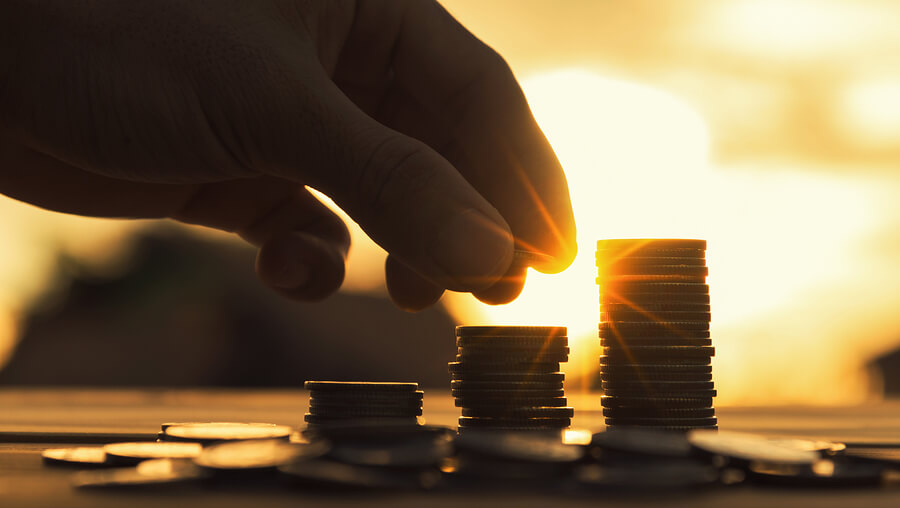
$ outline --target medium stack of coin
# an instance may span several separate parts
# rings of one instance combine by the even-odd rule
[[[506,430],[539,430],[567,428],[575,411],[567,405],[563,386],[564,374],[559,371],[560,363],[568,361],[567,331],[565,327],[519,326],[458,326],[457,331],[457,360],[449,364],[451,376],[451,390],[456,406],[462,408],[462,415],[459,419],[460,430],[470,428]]]
[[[418,383],[382,382],[360,382],[308,381],[304,385],[310,392],[309,411],[304,418],[308,428],[313,429],[333,427],[388,426],[415,426],[419,424],[418,417],[422,415],[423,401],[423,391],[418,390]]]
[[[718,427],[712,400],[715,395],[710,359],[714,354],[709,331],[710,320],[709,289],[705,279],[708,274],[705,257],[706,241],[686,239],[621,239],[598,241],[596,257],[601,311],[599,332],[603,353],[600,362],[603,412],[609,427],[641,426],[659,429],[683,430]]]

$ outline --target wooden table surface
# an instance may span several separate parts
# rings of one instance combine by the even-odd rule
[[[154,437],[161,423],[171,421],[258,421],[300,426],[307,404],[307,393],[301,390],[261,391],[28,389],[0,390],[0,507],[68,507],[143,506],[252,507],[317,505],[454,506],[461,504],[503,506],[614,506],[627,505],[708,506],[846,506],[857,508],[873,506],[900,507],[900,481],[880,489],[823,490],[745,487],[710,489],[673,495],[562,497],[510,492],[483,494],[410,493],[396,494],[323,494],[296,490],[212,490],[207,488],[87,491],[70,488],[70,470],[42,466],[40,450],[61,443],[98,443]],[[812,437],[855,443],[900,444],[900,400],[849,407],[718,408],[720,429],[745,431],[776,436]],[[597,394],[569,394],[570,404],[577,408],[573,426],[595,430],[604,428]],[[425,417],[430,424],[454,425],[458,412],[445,390],[426,390]]]

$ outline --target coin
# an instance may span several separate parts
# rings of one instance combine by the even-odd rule
[[[396,468],[433,467],[453,453],[453,443],[449,434],[437,435],[422,433],[405,436],[401,439],[349,440],[336,441],[328,456],[346,463],[359,465]]]
[[[686,417],[660,417],[656,418],[644,417],[607,417],[605,420],[607,425],[626,426],[696,426],[701,427],[717,425],[717,417],[684,418]]]
[[[189,459],[198,456],[202,449],[199,443],[157,442],[126,442],[108,444],[102,447],[110,464],[125,465],[135,465],[145,460],[156,459]]]
[[[602,251],[626,251],[631,252],[649,249],[684,249],[705,250],[707,247],[707,241],[699,239],[605,239],[597,241],[597,250]]]
[[[189,459],[154,459],[143,461],[135,467],[109,469],[94,471],[83,471],[75,475],[73,479],[73,486],[80,488],[111,488],[144,486],[182,483],[196,481],[209,476]]]
[[[866,463],[843,462],[831,460],[821,460],[809,465],[783,464],[775,464],[751,462],[748,467],[750,479],[756,482],[769,484],[820,488],[877,486],[882,483],[886,470],[885,466],[880,464]]]
[[[458,354],[464,356],[525,356],[529,357],[540,356],[556,356],[563,358],[569,354],[569,348],[565,346],[559,347],[541,346],[531,347],[477,346],[463,346],[455,348]]]
[[[706,418],[715,416],[715,409],[710,407],[708,408],[695,408],[689,409],[667,408],[627,407],[623,407],[611,408],[607,407],[602,410],[604,417],[618,418],[639,417],[664,418]]]
[[[519,373],[494,372],[486,373],[455,373],[451,375],[453,380],[481,382],[499,382],[503,383],[512,382],[536,382],[540,383],[547,382],[563,382],[565,378],[565,374],[561,372],[539,374]]]
[[[306,381],[303,388],[320,392],[354,392],[356,393],[365,391],[380,392],[415,392],[418,388],[418,383],[398,382],[353,382],[331,381]]]
[[[667,379],[667,376],[676,374],[680,375],[703,374],[711,374],[712,368],[710,364],[693,365],[689,364],[635,363],[619,363],[607,364],[601,356],[601,376],[634,375],[656,379]]]
[[[694,295],[708,296],[709,292],[709,285],[704,282],[677,282],[655,281],[613,281],[598,277],[595,281],[600,287],[601,295],[619,295],[652,294],[662,295],[663,294],[683,296]]]
[[[482,390],[486,389],[505,390],[558,390],[563,389],[563,381],[539,382],[511,382],[471,381],[451,380],[451,389],[458,389],[462,390],[471,389],[478,389]]]
[[[260,439],[288,439],[293,431],[290,427],[277,425],[244,424],[240,425],[230,424],[226,425],[216,424],[186,424],[170,426],[164,432],[166,439],[204,443],[211,443],[221,441]]]
[[[636,265],[632,266],[614,265],[609,265],[597,263],[598,273],[607,280],[656,280],[657,277],[684,277],[697,278],[699,282],[708,275],[708,268],[705,266],[681,265]],[[648,278],[632,279],[631,276],[644,276]]]
[[[315,459],[311,460],[294,462],[278,467],[278,471],[286,477],[305,485],[320,488],[329,487],[339,489],[342,493],[348,489],[403,490],[418,490],[436,480],[437,472],[401,471],[385,468],[377,468],[353,465],[325,459]]]
[[[51,448],[43,450],[41,454],[44,463],[50,465],[60,465],[84,467],[95,467],[108,465],[103,447],[72,447],[70,448]]]
[[[710,304],[704,304],[684,303],[674,300],[673,301],[660,303],[651,303],[640,305],[634,305],[626,303],[609,303],[601,305],[601,312],[605,312],[614,313],[624,311],[644,311],[651,313],[662,311],[679,311],[710,312]]]
[[[710,338],[694,338],[672,337],[617,337],[607,338],[605,337],[600,340],[602,346],[606,348],[614,348],[625,349],[636,346],[711,346],[712,342]]]
[[[473,453],[481,457],[489,457],[519,462],[552,463],[574,463],[584,458],[586,451],[584,446],[565,444],[560,438],[558,431],[548,435],[541,433],[499,433],[487,431],[476,428],[464,428],[465,432],[461,432],[455,442],[456,447],[464,453]]]
[[[653,266],[670,266],[674,265],[689,266],[706,266],[706,260],[705,256],[684,256],[680,257],[666,256],[630,256],[610,258],[599,253],[594,256],[597,266],[604,266],[614,270],[627,269],[634,267]]]
[[[424,395],[423,391],[383,393],[375,393],[364,391],[351,391],[324,392],[315,392],[311,393],[311,397],[321,402],[328,401],[356,401],[363,402],[365,401],[373,403],[394,401],[398,403],[405,402],[421,401]]]
[[[819,454],[813,451],[800,449],[775,443],[765,438],[756,435],[734,432],[718,432],[694,431],[688,435],[688,440],[695,449],[708,454],[724,457],[734,462],[741,463],[759,462],[773,464],[800,465],[811,465],[820,459]]]
[[[644,428],[629,427],[620,429],[610,429],[604,432],[595,433],[592,438],[591,447],[607,452],[616,452],[631,455],[673,458],[686,458],[691,456],[692,448],[686,437],[681,434],[675,434],[651,430]]]
[[[342,417],[412,417],[421,416],[423,411],[421,406],[413,408],[383,407],[341,407],[314,405],[310,405],[309,410],[310,414],[321,416]]]
[[[480,363],[460,362],[449,362],[448,367],[451,373],[481,373],[502,372],[516,372],[537,374],[546,373],[554,373],[560,370],[560,362],[521,362],[517,363],[497,362],[492,364],[486,363]]]
[[[695,357],[685,356],[672,358],[658,355],[646,356],[639,358],[630,357],[624,354],[618,353],[614,354],[609,354],[600,357],[601,370],[607,366],[614,366],[623,362],[642,362],[672,366],[706,366],[710,364],[710,358],[704,355]],[[608,353],[615,350],[606,350]]]
[[[474,336],[481,337],[563,337],[567,335],[567,328],[560,326],[457,326],[456,331],[457,337]]]
[[[707,408],[712,406],[713,402],[712,397],[652,397],[630,396],[611,396],[605,395],[601,397],[601,405],[604,407],[629,407],[652,408]]]
[[[451,389],[451,396],[470,399],[483,398],[491,399],[508,397],[525,398],[537,398],[560,397],[564,396],[564,389],[480,389],[470,388],[466,389],[458,388],[456,389]]]
[[[499,397],[493,398],[479,397],[477,398],[456,398],[454,402],[457,407],[476,408],[493,408],[516,407],[565,407],[568,400],[564,397],[537,397],[533,398],[527,397]]]
[[[228,442],[207,447],[195,458],[194,462],[201,467],[214,470],[246,470],[269,469],[301,459],[307,459],[322,456],[329,450],[329,446],[323,441],[316,441],[304,444],[290,443],[280,440],[262,440]]]
[[[600,306],[619,305],[634,307],[639,307],[647,305],[663,305],[698,306],[709,307],[710,301],[709,294],[691,293],[680,294],[662,293],[636,293],[624,294],[608,292],[601,292],[599,299]]]
[[[638,391],[644,391],[651,390],[663,392],[686,392],[704,390],[712,390],[715,384],[711,381],[678,381],[658,380],[656,381],[637,382],[631,381],[602,381],[601,386],[604,390],[612,390],[627,391],[631,390]]]
[[[549,337],[535,336],[518,337],[512,336],[508,337],[504,336],[488,336],[484,337],[476,336],[465,336],[456,338],[456,343],[458,347],[480,346],[483,347],[547,347],[554,348],[567,347],[569,339],[565,336],[553,336]]]
[[[712,315],[708,312],[678,311],[648,311],[641,309],[642,310],[614,311],[601,311],[600,316],[601,320],[607,322],[618,321],[630,322],[647,321],[655,323],[664,322],[710,321]]]
[[[574,414],[574,408],[570,407],[527,407],[495,408],[463,408],[461,412],[462,416],[473,417],[490,417],[507,416],[523,418],[559,418],[564,417],[571,418]]]
[[[459,418],[458,422],[461,427],[538,427],[559,428],[568,427],[571,422],[570,418],[527,418],[505,417],[467,417],[463,416]]]

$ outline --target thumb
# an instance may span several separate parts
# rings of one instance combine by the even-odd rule
[[[504,275],[513,260],[513,238],[510,228],[499,212],[469,184],[453,165],[426,144],[385,127],[361,111],[329,80],[316,110],[320,112],[318,144],[306,148],[320,153],[302,154],[297,163],[280,165],[284,177],[307,183],[328,195],[356,221],[374,241],[415,271],[435,283],[455,291],[475,291],[489,287]],[[301,162],[316,161],[317,169],[299,174]]]

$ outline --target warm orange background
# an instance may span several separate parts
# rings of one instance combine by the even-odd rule
[[[460,322],[563,324],[571,328],[573,354],[570,378],[596,367],[598,300],[592,249],[597,238],[671,236],[704,238],[708,241],[718,403],[849,403],[868,397],[879,384],[862,367],[871,358],[900,345],[900,171],[900,31],[896,30],[900,4],[885,0],[741,0],[639,1],[451,0],[443,3],[468,27],[505,56],[521,80],[537,117],[567,170],[579,229],[579,256],[571,269],[559,276],[532,275],[522,297],[512,305],[490,308],[462,294],[445,297],[444,302]],[[19,313],[37,296],[53,290],[55,254],[58,250],[113,272],[129,250],[128,233],[144,225],[54,215],[3,198],[0,207],[0,365],[9,354],[15,341]],[[346,291],[381,292],[383,253],[356,230]]]

